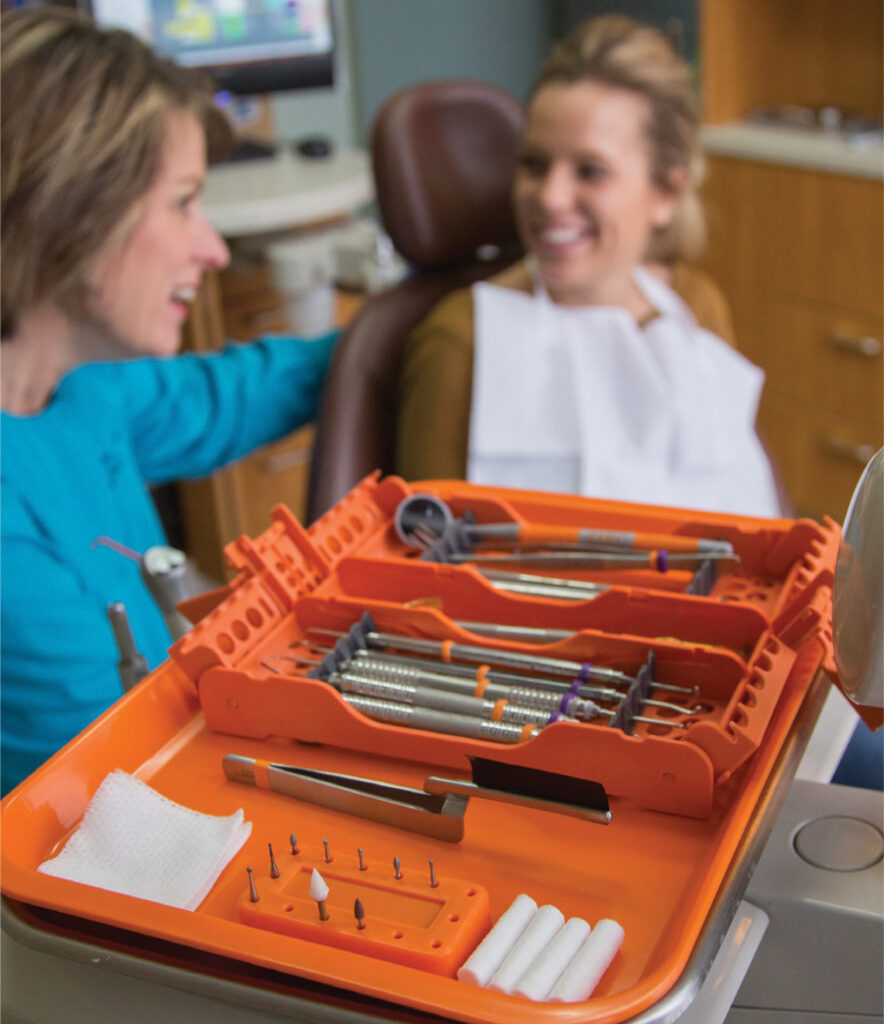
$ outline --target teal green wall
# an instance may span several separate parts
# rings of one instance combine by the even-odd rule
[[[463,0],[338,0],[343,41],[339,80],[335,88],[275,98],[277,129],[284,139],[317,132],[329,135],[340,145],[365,145],[375,113],[385,98],[399,87],[419,81],[450,77],[470,77],[488,81],[524,100],[542,61],[554,41],[572,29],[582,18],[616,10],[665,27],[667,20],[675,17],[683,24],[686,55],[693,58],[696,47],[696,0]]]

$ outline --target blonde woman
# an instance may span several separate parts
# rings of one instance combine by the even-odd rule
[[[697,192],[701,170],[697,118],[689,70],[659,31],[618,15],[588,21],[554,50],[531,92],[512,197],[526,258],[497,277],[447,297],[417,330],[406,349],[398,430],[398,471],[408,479],[465,477],[473,481],[734,512],[778,514],[780,505],[770,467],[753,425],[764,376],[735,351],[727,306],[715,284],[686,262],[703,247],[703,219]]]

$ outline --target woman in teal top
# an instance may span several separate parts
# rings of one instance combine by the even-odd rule
[[[269,338],[209,355],[178,355],[181,327],[204,272],[225,266],[228,251],[199,206],[208,144],[227,130],[200,78],[161,60],[126,32],[101,32],[73,12],[38,8],[4,15],[2,27],[2,365],[2,634],[2,788],[8,791],[120,696],[117,654],[106,610],[112,600],[125,604],[138,646],[153,668],[165,658],[170,638],[160,612],[141,581],[138,564],[95,542],[104,536],[139,553],[166,540],[147,485],[204,475],[313,418],[335,336],[312,340]]]

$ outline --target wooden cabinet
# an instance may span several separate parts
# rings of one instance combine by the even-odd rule
[[[709,157],[705,197],[710,227],[706,264],[731,301],[740,349],[766,371],[767,379],[758,425],[778,464],[798,515],[843,517],[863,466],[881,445],[884,416],[882,307],[884,303],[884,190],[880,176],[859,175],[753,158],[718,150]],[[856,0],[847,7],[835,0],[807,0],[797,5],[763,0],[709,0],[702,5],[704,110],[707,123],[742,119],[754,109],[789,104],[841,106],[867,116],[881,117],[881,66],[882,7],[879,0]],[[809,65],[821,70],[818,76],[808,74]]]
[[[284,502],[301,521],[305,516],[310,464],[315,430],[312,423],[203,480],[181,482],[177,489],[188,554],[203,573],[222,582],[228,574],[222,548],[243,533],[255,537],[270,525],[269,512],[276,503]],[[268,268],[258,260],[233,260],[229,268],[207,277],[197,299],[185,333],[185,347],[198,351],[217,349],[227,340],[246,341],[262,333],[285,332],[288,326],[280,297],[273,289]],[[360,298],[340,293],[336,320],[343,325],[352,317]]]

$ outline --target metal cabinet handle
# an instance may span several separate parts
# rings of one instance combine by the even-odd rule
[[[823,440],[824,446],[829,453],[865,466],[877,451],[872,445],[863,443],[855,444],[833,435],[826,435]]]
[[[831,331],[828,337],[830,344],[843,351],[862,356],[873,358],[881,354],[882,344],[880,340],[871,336],[850,335],[839,331]]]
[[[295,448],[290,450],[269,456],[262,461],[261,467],[264,472],[271,474],[283,472],[306,465],[309,461],[311,456],[311,449]]]

